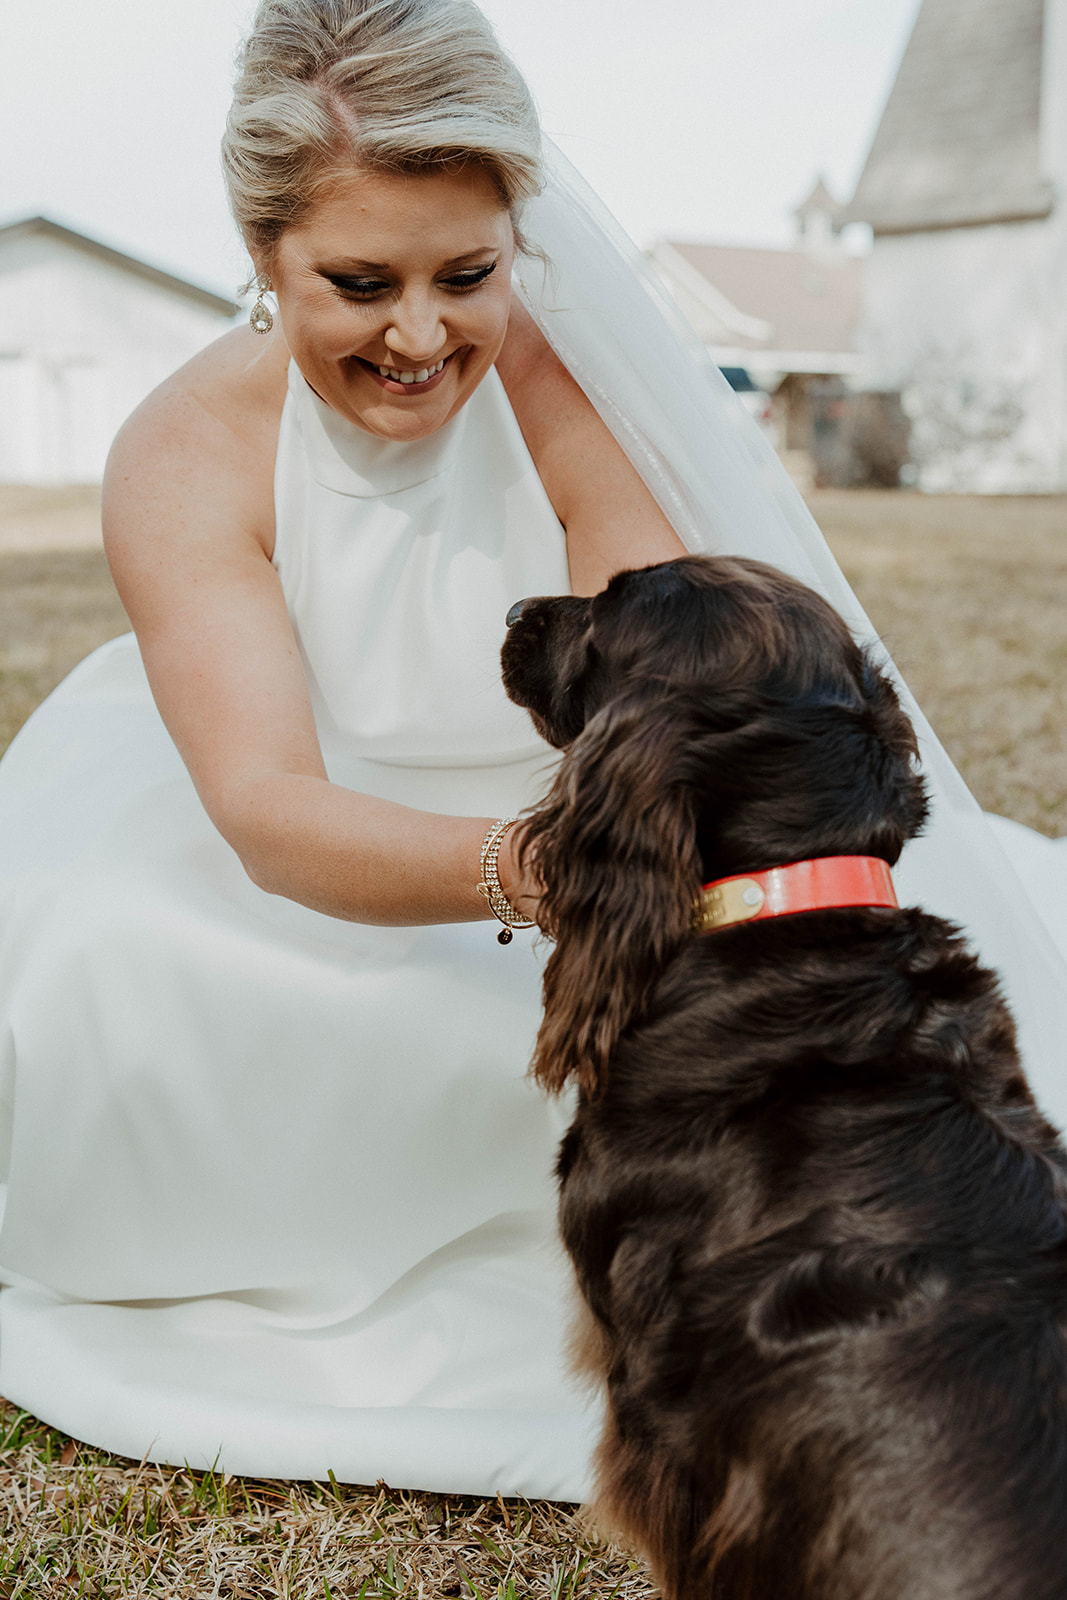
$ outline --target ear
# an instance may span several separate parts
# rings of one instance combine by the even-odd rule
[[[644,1012],[660,973],[692,934],[693,909],[701,878],[693,811],[693,748],[707,732],[707,714],[695,693],[667,694],[660,685],[646,684],[615,700],[596,714],[566,754],[546,803],[531,815],[523,847],[531,852],[546,886],[538,921],[557,942],[544,976],[544,1014],[531,1071],[544,1087],[556,1093],[575,1075],[583,1092],[594,1098],[604,1087],[612,1052],[624,1029]]]
[[[879,774],[885,802],[885,819],[878,845],[891,864],[896,861],[905,842],[920,832],[929,812],[925,783],[917,769],[919,749],[914,729],[891,680],[868,649],[863,648],[861,688],[870,725],[885,757],[879,764]]]

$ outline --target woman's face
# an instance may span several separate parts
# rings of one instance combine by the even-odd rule
[[[468,399],[499,353],[507,328],[514,243],[512,224],[489,174],[472,165],[465,169],[404,176],[358,169],[337,176],[303,220],[282,234],[268,267],[286,343],[301,372],[318,395],[338,413],[378,437],[402,441],[422,438],[443,426]]]

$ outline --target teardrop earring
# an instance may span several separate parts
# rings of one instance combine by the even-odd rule
[[[270,332],[273,327],[274,319],[273,315],[263,299],[263,292],[269,292],[271,288],[269,276],[261,274],[256,277],[256,286],[258,293],[257,299],[250,313],[249,320],[250,327],[258,334],[264,335]]]

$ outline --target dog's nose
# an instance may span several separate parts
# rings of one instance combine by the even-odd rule
[[[521,616],[524,609],[529,602],[528,597],[517,601],[511,606],[506,615],[506,624],[509,628],[515,624]]]

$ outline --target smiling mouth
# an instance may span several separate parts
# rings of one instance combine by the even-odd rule
[[[455,352],[427,366],[417,369],[400,369],[368,361],[360,356],[355,359],[380,385],[393,393],[420,394],[436,386]]]
[[[432,366],[415,370],[405,369],[395,369],[390,367],[379,365],[377,369],[381,377],[408,385],[415,383],[424,383],[443,369],[445,362],[445,357]]]

